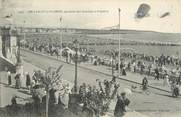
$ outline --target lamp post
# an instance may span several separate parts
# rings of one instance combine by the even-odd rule
[[[23,38],[25,41],[26,39],[26,31],[24,29]],[[27,21],[24,21],[24,27],[26,22]]]
[[[79,42],[76,40],[73,41],[73,42],[75,50],[75,73],[74,86],[74,93],[77,93],[78,89],[77,82],[77,68],[78,56],[78,52]]]
[[[112,72],[112,77],[114,77],[114,60],[116,55],[114,54],[116,54],[114,50],[113,49],[111,53],[111,57],[112,61],[111,59]]]
[[[86,47],[88,53],[89,44],[89,41],[87,36],[85,34],[84,37],[85,35],[85,40],[87,40],[87,41],[86,45],[87,43]]]

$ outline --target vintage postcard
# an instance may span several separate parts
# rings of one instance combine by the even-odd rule
[[[181,12],[181,0],[0,0],[0,117],[181,117]]]

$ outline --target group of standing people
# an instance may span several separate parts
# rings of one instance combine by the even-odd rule
[[[15,80],[15,88],[19,89],[20,87],[21,89],[21,78],[20,80],[21,74],[17,73],[19,74],[16,74],[14,78]],[[8,85],[11,86],[12,86],[12,79],[13,81],[12,77],[12,73],[9,71],[7,71]]]
[[[13,76],[15,81],[14,87],[15,86],[16,89],[20,89],[22,86],[22,75],[20,73],[16,73],[15,76],[13,75],[15,74],[11,73],[8,69],[7,74],[8,85],[10,86],[14,85],[11,83],[13,83]],[[30,75],[31,74],[27,73],[25,74],[26,84],[27,89],[30,89],[31,81]]]
[[[111,100],[115,99],[116,95],[117,97],[117,102],[114,113],[115,115],[115,117],[121,117],[125,114],[126,110],[126,106],[128,106],[130,102],[130,101],[127,97],[126,99],[126,94],[127,93],[123,92],[120,94],[118,94],[119,84],[116,83],[116,78],[114,77],[111,81],[105,80],[102,82],[99,80],[97,80],[98,84],[98,87],[94,86],[87,85],[84,83],[80,86],[79,90],[80,100],[81,98],[81,103],[83,103],[82,112],[86,111],[86,109],[89,109],[98,117],[108,111]],[[49,93],[50,93],[50,103],[55,104],[60,104],[64,106],[66,108],[68,108],[68,99],[70,92],[69,93],[70,89],[65,87],[70,87],[66,85],[66,86],[62,89],[66,91],[59,91],[55,89],[51,89]],[[27,72],[25,73],[26,85],[27,89],[30,90],[30,87],[34,86],[39,83],[36,73],[33,74],[31,79],[29,72],[28,74]],[[43,97],[36,95],[38,96],[33,96],[33,98],[37,104],[35,104],[37,108],[39,108],[39,104],[44,104],[46,99],[45,100],[46,96],[44,95]],[[21,82],[21,74],[17,73],[14,77],[15,81],[15,88],[19,89],[22,87]],[[8,81],[8,85],[11,85],[12,87],[12,74],[9,70],[7,73]],[[14,99],[13,97],[12,101]],[[64,96],[67,95],[66,97]]]
[[[174,65],[172,66],[180,65],[181,67],[181,61],[178,57],[168,56],[167,56],[163,54],[159,56],[148,55],[144,54],[137,53],[123,52],[122,55],[123,57],[133,59],[139,59],[144,61],[151,62],[158,64],[159,66],[166,65]]]
[[[117,100],[114,113],[115,117],[122,117],[125,115],[126,111],[126,107],[129,105],[130,101],[127,97],[126,94],[126,92],[122,91],[123,92],[119,93],[120,88],[119,84],[116,83],[116,81],[115,76],[112,80],[108,81],[109,80],[104,80],[103,82],[99,80],[97,80],[98,84],[98,86],[91,86],[87,84],[83,83],[80,87],[79,89],[79,93],[81,101],[82,104],[83,102],[83,106],[82,110],[83,112],[87,110],[87,109],[92,111],[96,116],[96,117],[100,117],[100,116],[105,114],[109,109],[110,104],[114,99],[114,101]]]

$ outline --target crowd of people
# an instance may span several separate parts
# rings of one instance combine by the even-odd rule
[[[113,68],[114,66],[115,70],[119,70],[119,67],[120,67],[120,75],[127,75],[127,72],[140,73],[138,74],[144,75],[148,77],[154,77],[155,80],[163,80],[163,86],[168,87],[170,87],[170,91],[172,92],[172,96],[176,98],[179,94],[179,89],[181,85],[181,68],[180,63],[178,64],[179,59],[174,59],[171,57],[166,57],[163,55],[159,56],[161,57],[156,57],[156,59],[148,59],[151,56],[146,56],[128,53],[122,53],[121,56],[121,61],[120,66],[119,66],[118,61],[116,62],[115,60],[113,63]],[[103,65],[99,57],[96,62],[101,62],[93,65]],[[111,62],[110,63],[111,65]]]
[[[166,65],[170,65],[177,66],[175,65],[181,66],[181,59],[180,61],[178,55],[177,57],[175,56],[176,57],[172,56],[167,56],[163,54],[160,56],[155,56],[149,55],[138,53],[123,52],[122,55],[124,57],[134,59],[140,59],[148,62],[152,62],[158,64],[159,66]]]
[[[155,77],[155,80],[164,79],[165,79],[166,74],[169,78],[169,80],[174,80],[179,84],[181,83],[180,79],[181,75],[181,67],[179,62],[178,64],[179,59],[173,59],[173,58],[168,56],[166,57],[163,55],[159,56],[161,57],[156,57],[156,59],[152,56],[146,56],[138,54],[130,53],[123,52],[121,55],[120,66],[119,66],[118,61],[119,60],[110,60],[108,65],[114,67],[115,70],[119,70],[119,68],[120,67],[120,72],[122,75],[126,75],[126,71],[132,72],[135,73],[139,73],[143,75],[143,74],[149,76]],[[100,59],[102,58],[96,56],[96,58],[93,63],[95,65],[107,65],[104,61],[105,58]],[[147,58],[152,58],[151,60]]]
[[[119,67],[120,67],[120,72],[121,74],[126,76],[127,75],[127,71],[130,72],[138,73],[143,74],[149,76],[155,77],[155,80],[165,79],[164,80],[165,83],[167,79],[170,82],[175,82],[180,85],[181,83],[180,77],[181,77],[180,73],[181,69],[181,59],[178,57],[162,55],[158,56],[147,55],[134,52],[128,52],[124,51],[126,52],[121,52],[121,61],[120,66],[118,65],[118,55],[116,55],[115,59],[110,59],[110,57],[102,57],[95,55],[91,54],[84,54],[84,56],[82,56],[83,54],[79,57],[77,58],[84,58],[79,61],[80,62],[84,61],[88,61],[91,63],[96,66],[99,65],[104,65],[108,66],[113,67],[114,70],[119,70]],[[58,57],[60,55],[61,51],[60,45],[54,41],[51,40],[42,42],[41,40],[37,39],[33,41],[27,40],[28,42],[22,45],[24,47],[29,49],[33,51],[42,52],[42,51],[50,54],[51,55],[55,54]],[[62,52],[62,54],[66,59],[67,63],[71,63],[74,59],[74,55],[65,51],[66,52]],[[83,53],[83,51],[88,52],[85,48],[79,48],[79,52]],[[67,46],[71,49],[74,49],[72,44]],[[63,48],[65,47],[63,44]]]
[[[84,83],[80,86],[79,91],[81,101],[80,99],[80,101],[83,105],[83,109],[82,111],[89,109],[90,110],[98,116],[100,115],[104,115],[107,110],[108,112],[109,106],[112,100],[114,100],[118,92],[119,86],[119,84],[117,84],[115,79],[114,77],[111,81],[105,80],[103,81],[97,80],[97,85],[91,86],[88,84]]]
[[[91,117],[95,116],[99,117],[106,114],[106,112],[108,112],[111,101],[115,101],[117,95],[118,102],[115,108],[115,116],[117,117],[119,112],[120,117],[120,112],[123,116],[126,111],[124,107],[128,106],[130,101],[126,98],[126,92],[124,91],[123,90],[120,94],[119,91],[120,87],[118,83],[116,81],[116,77],[113,77],[111,81],[107,80],[102,81],[98,79],[96,80],[97,84],[93,86],[92,86],[88,84],[84,83],[80,85],[78,93],[79,97],[80,97],[78,102],[74,102],[79,104],[79,105],[81,109],[81,113],[87,113],[89,117]],[[34,71],[33,75],[28,73],[27,71],[24,76],[26,81],[26,90],[28,90],[32,97],[33,101],[33,103],[28,103],[27,105],[31,106],[31,110],[33,109],[37,111],[35,112],[41,114],[40,110],[44,109],[46,104],[46,98],[47,93],[46,86],[41,82],[41,78],[42,76],[40,75],[41,71]],[[69,84],[63,84],[63,81],[59,81],[49,89],[49,106],[55,106],[59,105],[60,106],[64,109],[68,109],[69,107],[69,95],[73,94],[73,88],[72,86],[71,88]],[[12,79],[11,78],[12,76],[10,71],[8,71],[7,74],[8,81],[8,85],[16,87],[14,88],[20,89],[24,87],[21,84],[21,74],[17,73],[14,78],[15,82],[14,86],[12,83]],[[13,106],[16,107],[17,103],[17,99],[21,97],[18,96],[14,96],[11,101]],[[127,104],[123,105],[118,104],[121,103],[125,103],[122,101],[126,101]],[[123,98],[127,99],[125,100],[121,99]],[[122,109],[121,111],[119,110]]]
[[[120,69],[120,74],[126,76],[128,72],[138,73],[147,76],[151,76],[158,80],[163,79],[163,86],[170,86],[172,92],[172,96],[175,96],[176,92],[178,88],[177,87],[181,85],[181,60],[177,57],[163,55],[159,56],[155,56],[142,54],[133,52],[121,52],[121,60],[120,67],[117,60],[118,56],[114,57],[117,59],[108,59],[111,57],[106,57],[102,58],[102,57],[91,54],[84,48],[79,48],[78,52],[83,53],[84,51],[87,53],[85,59],[91,63],[96,66],[105,65],[112,67],[116,71]],[[109,108],[109,102],[115,98],[117,94],[119,86],[113,78],[111,81],[106,80],[102,82],[98,80],[98,86],[91,86],[88,84],[84,83],[80,86],[79,91],[80,101],[80,105],[82,108],[82,112],[87,111],[92,114],[93,112],[97,116],[104,114]],[[66,52],[62,52],[62,48],[69,47],[70,49],[75,50],[72,44],[66,45],[62,44],[62,47],[56,42],[51,40],[47,41],[43,41],[39,39],[32,41],[26,40],[28,41],[20,46],[25,48],[36,52],[40,52],[48,54],[51,56],[57,56],[57,59],[61,55],[65,57],[67,63],[71,63],[74,59],[74,54]],[[115,117],[119,116],[124,115],[126,105],[129,105],[130,101],[125,97],[125,93],[122,93],[117,97],[118,101],[115,110]],[[60,96],[58,91],[51,88],[50,97],[52,104],[63,104],[67,108],[69,103],[61,102],[61,98],[64,96]],[[26,82],[27,88],[31,90],[31,88],[35,86],[38,82],[34,74],[31,82],[30,79],[30,75],[26,74]],[[67,88],[65,85],[64,89],[68,89],[62,94],[71,94],[70,88],[67,84]],[[149,84],[149,80],[145,77],[142,83],[147,85],[142,85],[147,87]],[[19,84],[19,77],[18,73],[15,78],[17,84],[16,88],[19,88],[18,84]],[[41,98],[40,102],[45,99]],[[7,81],[11,84],[10,80]],[[118,110],[122,110],[121,112]],[[121,106],[124,105],[124,107]]]

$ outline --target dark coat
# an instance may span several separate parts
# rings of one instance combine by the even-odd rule
[[[15,88],[19,89],[21,87],[20,74],[17,74],[15,77],[16,82],[15,87]]]
[[[118,98],[115,108],[114,113],[115,117],[119,117],[117,116],[122,117],[126,111],[125,107],[129,105],[130,101],[130,100],[126,98],[124,100],[122,97],[118,97]]]
[[[142,85],[147,85],[148,83],[148,81],[145,77],[142,81]]]
[[[11,75],[8,75],[8,84],[11,85]]]
[[[26,76],[26,86],[30,86],[31,81],[30,76],[28,73]]]

